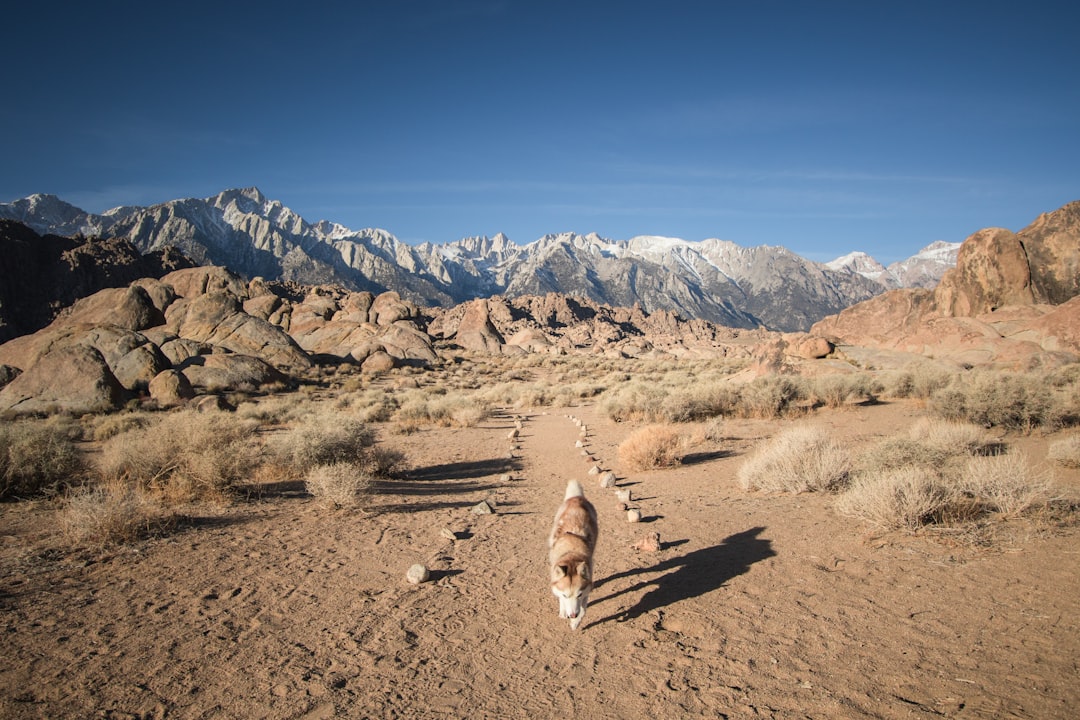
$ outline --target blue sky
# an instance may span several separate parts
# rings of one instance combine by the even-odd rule
[[[380,2],[104,2],[90,3],[25,2],[4,12],[8,32],[0,50],[6,83],[0,111],[0,201],[49,192],[94,213],[125,203],[141,205],[254,185],[311,221],[329,219],[353,228],[382,227],[407,242],[448,242],[466,236],[504,232],[520,244],[557,231],[594,232],[616,240],[651,233],[695,240],[718,236],[745,245],[783,245],[811,259],[827,260],[860,248],[887,262],[908,256],[936,239],[959,241],[983,226],[1018,228],[1080,196],[1080,10],[1074,2],[723,2],[562,2],[384,0]]]

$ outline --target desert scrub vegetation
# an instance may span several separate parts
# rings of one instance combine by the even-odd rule
[[[361,463],[351,462],[335,462],[315,465],[305,473],[304,482],[306,491],[323,505],[334,508],[345,508],[352,507],[360,503],[362,498],[369,494],[372,486],[373,477]]]
[[[857,475],[847,490],[837,499],[836,510],[843,515],[859,519],[879,528],[888,530],[897,529],[914,530],[944,517],[943,513],[950,503],[951,494],[944,482],[936,475],[918,467],[905,466],[885,469],[877,473]]]
[[[124,412],[116,414],[96,416],[92,424],[92,428],[88,428],[90,437],[95,441],[100,442],[127,432],[147,427],[155,422],[155,417],[152,413],[140,412]]]
[[[874,401],[879,393],[879,387],[871,375],[862,372],[845,374],[830,374],[804,380],[802,392],[811,405],[838,408],[852,402]]]
[[[992,515],[1013,519],[1033,509],[1046,507],[1053,499],[1051,480],[1046,473],[1033,469],[1025,456],[1019,453],[969,457],[963,466],[942,472],[925,465],[907,465],[858,474],[849,489],[838,500],[836,508],[842,514],[857,518],[883,530],[916,530],[927,525],[956,526],[977,521]]]
[[[634,432],[622,442],[618,448],[617,453],[620,463],[629,470],[647,470],[671,467],[681,462],[682,439],[679,433],[670,425],[654,424],[641,428]]]
[[[1080,434],[1074,434],[1055,441],[1051,443],[1048,449],[1048,459],[1065,467],[1072,468],[1080,468]]]
[[[27,498],[53,495],[66,487],[78,484],[83,478],[86,468],[81,454],[75,444],[69,427],[48,420],[25,419],[0,423],[0,499]]]
[[[723,416],[770,419],[787,416],[803,396],[800,386],[789,378],[778,376],[766,376],[741,385],[733,384],[726,379],[709,375],[704,377],[688,378],[673,384],[670,376],[654,380],[640,379],[612,385],[601,397],[600,408],[607,416],[616,422],[637,421],[660,423],[674,423],[695,422]]]
[[[1044,375],[982,371],[977,371],[970,374],[957,376],[951,384],[932,394],[930,407],[933,412],[946,419],[966,421],[987,427],[1001,427],[1007,430],[1030,432],[1037,427],[1056,428],[1080,423],[1080,407],[1076,386],[1070,383],[1057,386],[1048,382]]]
[[[852,469],[851,456],[842,445],[820,429],[808,426],[796,426],[783,431],[759,447],[738,469],[737,478],[743,489],[777,492],[837,491],[847,483]]]
[[[850,487],[838,499],[837,510],[842,514],[860,519],[878,528],[913,530],[929,525],[959,526],[993,516],[1016,517],[1036,508],[1046,507],[1053,499],[1049,474],[1035,469],[1021,452],[1006,452],[1006,446],[982,427],[969,423],[953,423],[935,419],[923,419],[913,424],[906,436],[887,438],[871,446],[858,458]]]
[[[405,460],[401,453],[378,445],[375,432],[366,424],[356,418],[342,417],[335,413],[324,413],[307,417],[273,440],[273,454],[280,463],[301,477],[305,477],[315,467],[344,463],[356,466],[368,477],[385,477],[396,471]]]
[[[483,421],[491,412],[491,403],[477,393],[457,390],[449,393],[443,388],[413,390],[406,393],[400,400],[396,401],[397,409],[390,415],[390,419],[406,425],[420,426],[427,424],[445,427],[472,427]]]
[[[114,436],[104,443],[98,463],[98,470],[105,483],[121,478],[141,489],[157,492],[175,502],[221,499],[251,476],[261,461],[261,443],[256,433],[257,423],[229,413],[202,413],[192,410],[182,410],[163,414],[154,424]]]
[[[886,371],[876,374],[876,381],[879,391],[883,397],[899,399],[909,398],[927,400],[936,392],[948,386],[957,375],[957,371],[924,362],[914,362],[899,370]]]
[[[158,498],[132,484],[118,479],[98,486],[85,485],[72,491],[66,498],[58,514],[58,523],[61,534],[72,543],[108,545],[132,542],[149,537],[165,534],[176,525],[177,518],[174,513],[164,508]]]

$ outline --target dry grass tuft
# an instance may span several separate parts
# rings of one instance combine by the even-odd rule
[[[0,423],[0,499],[33,497],[54,495],[65,487],[76,483],[81,479],[85,469],[82,457],[71,438],[69,429],[45,420],[19,420],[8,423]]]
[[[122,477],[142,489],[153,490],[177,503],[199,500],[218,500],[230,493],[233,488],[250,477],[261,462],[261,444],[256,434],[256,423],[225,413],[199,413],[189,409],[164,415],[153,425],[112,437],[103,447],[99,463],[99,472],[106,481]]]
[[[1015,452],[1007,454],[984,457],[974,457],[969,460],[959,481],[960,488],[972,496],[989,511],[999,513],[1006,517],[1017,517],[1034,508],[1046,506],[1052,498],[1051,494],[1052,484],[1048,474],[1034,470],[1023,453]]]
[[[168,532],[176,523],[175,515],[165,510],[158,501],[136,486],[120,481],[115,481],[99,487],[83,487],[72,493],[66,500],[59,513],[59,524],[62,534],[72,543],[106,545],[132,542]]]
[[[836,508],[841,514],[861,519],[881,529],[917,529],[939,517],[952,500],[953,495],[936,475],[922,468],[909,466],[889,469],[857,476],[847,491],[838,498]]]
[[[1080,435],[1072,435],[1053,442],[1048,449],[1048,459],[1061,465],[1068,468],[1080,468]]]
[[[738,470],[737,477],[743,489],[777,492],[835,491],[846,485],[851,471],[851,457],[844,447],[817,428],[799,426],[782,432],[760,447]]]
[[[308,417],[277,438],[274,449],[281,462],[303,476],[317,466],[346,463],[358,466],[367,474],[377,477],[389,475],[400,466],[404,458],[397,451],[377,446],[375,432],[357,418],[341,417],[334,412]]]
[[[631,434],[618,448],[618,456],[621,463],[630,470],[646,470],[670,467],[678,464],[681,460],[682,441],[678,432],[670,426],[657,424],[644,427]]]
[[[362,465],[350,462],[337,462],[330,464],[320,464],[309,469],[304,478],[306,491],[326,506],[338,508],[353,507],[359,503],[362,497],[370,492],[372,480]]]

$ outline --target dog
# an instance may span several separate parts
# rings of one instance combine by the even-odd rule
[[[549,540],[549,555],[551,591],[559,601],[559,618],[569,618],[571,629],[576,630],[580,625],[586,611],[589,595],[593,585],[593,558],[599,531],[595,507],[585,498],[580,483],[576,480],[569,480],[563,502],[556,513]]]

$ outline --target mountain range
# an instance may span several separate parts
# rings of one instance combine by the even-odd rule
[[[0,217],[18,221],[43,234],[127,239],[144,254],[175,247],[200,264],[222,265],[242,275],[314,285],[335,284],[350,290],[393,291],[420,305],[448,306],[479,297],[537,295],[552,292],[578,296],[611,306],[640,307],[647,312],[666,310],[732,327],[764,327],[786,331],[806,330],[819,319],[896,287],[931,287],[955,262],[959,243],[934,243],[910,259],[885,267],[864,253],[854,253],[822,265],[777,246],[746,247],[720,239],[693,241],[647,235],[614,241],[595,234],[553,233],[522,246],[503,235],[464,238],[450,243],[408,245],[380,228],[353,230],[329,221],[309,222],[279,202],[267,198],[256,188],[226,190],[210,198],[176,200],[145,207],[125,206],[92,215],[52,195],[36,195],[0,205]]]

